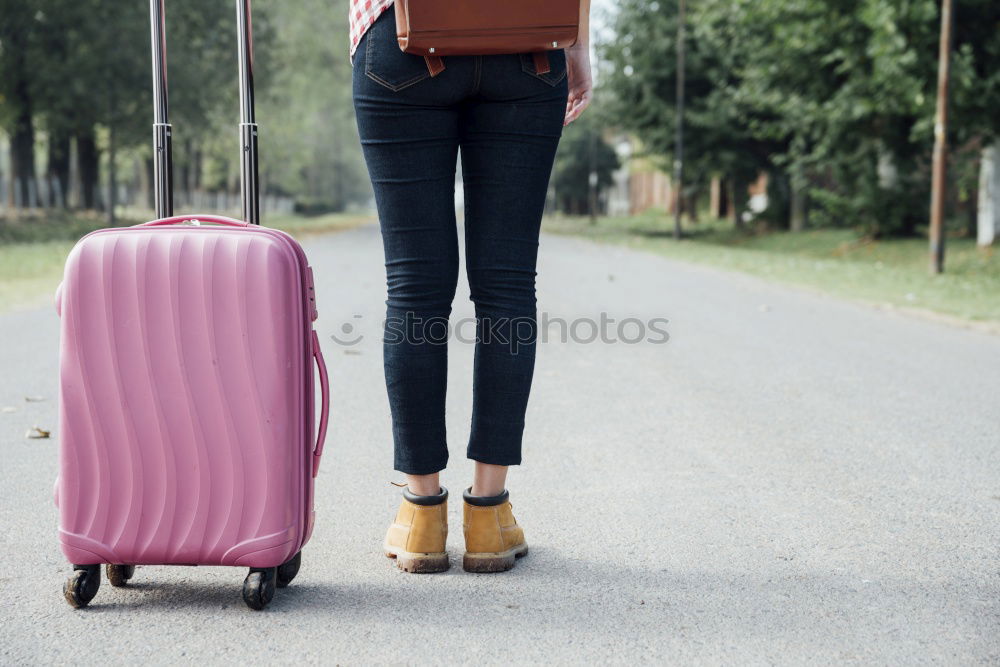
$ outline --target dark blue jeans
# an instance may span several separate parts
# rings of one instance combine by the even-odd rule
[[[402,53],[396,43],[394,14],[390,9],[369,29],[356,51],[353,67],[353,95],[360,137],[375,195],[384,246],[388,293],[384,348],[384,368],[393,425],[395,469],[408,474],[429,474],[445,468],[448,458],[445,418],[448,322],[457,285],[459,260],[454,191],[457,152],[461,150],[464,185],[466,270],[477,319],[472,426],[466,455],[475,461],[503,465],[520,464],[524,419],[534,367],[536,330],[535,276],[539,229],[552,164],[560,136],[567,95],[565,55],[562,51],[549,52],[551,72],[538,75],[530,55],[444,57],[446,70],[431,78],[423,58]]]

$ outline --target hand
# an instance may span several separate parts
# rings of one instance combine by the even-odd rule
[[[593,86],[590,61],[589,44],[581,43],[567,49],[566,54],[568,84],[569,92],[564,120],[564,126],[569,124],[578,118],[591,102],[593,94]]]

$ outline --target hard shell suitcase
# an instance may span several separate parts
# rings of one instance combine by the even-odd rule
[[[56,489],[61,549],[75,568],[63,591],[72,606],[83,607],[96,595],[103,563],[112,585],[125,585],[137,564],[222,565],[250,567],[242,594],[250,608],[264,608],[277,587],[287,585],[295,575],[313,526],[313,485],[322,452],[328,417],[327,376],[313,322],[317,316],[311,269],[299,244],[287,234],[258,224],[249,0],[237,0],[240,52],[242,177],[245,222],[211,215],[171,216],[170,129],[166,116],[166,83],[162,0],[151,0],[154,83],[157,220],[133,227],[102,229],[87,235],[71,250],[55,303],[61,318],[60,369],[60,463]],[[314,364],[318,371],[322,393],[318,434],[314,437]]]

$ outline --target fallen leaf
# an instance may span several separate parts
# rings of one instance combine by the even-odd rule
[[[31,439],[49,439],[51,431],[42,429],[36,425],[27,431],[25,437]]]
[[[24,399],[27,402],[42,402],[46,400],[46,398],[42,396],[25,396]]]
[[[17,412],[17,408],[13,406],[2,406],[4,407],[0,408],[0,412],[5,413],[12,413]]]
[[[360,355],[363,353],[359,350],[347,349],[345,349],[343,354],[354,355]]]

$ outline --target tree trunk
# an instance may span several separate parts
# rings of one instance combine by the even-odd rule
[[[117,186],[116,147],[116,130],[113,121],[109,127],[108,162],[108,175],[109,183],[107,209],[107,220],[109,226],[115,226],[116,222]]]
[[[991,145],[984,148],[981,155],[978,196],[977,237],[978,246],[984,247],[991,246],[1000,234],[1000,168],[998,152],[996,145]]]
[[[748,196],[747,193],[748,183],[735,176],[728,180],[730,209],[729,214],[730,219],[733,223],[735,228],[740,229],[744,228],[743,214],[746,209]]]
[[[195,189],[200,190],[204,188],[203,180],[203,166],[204,162],[203,157],[203,153],[199,148],[196,152],[195,184]]]
[[[710,187],[710,207],[709,216],[713,219],[721,219],[724,215],[724,187],[722,177],[716,174],[711,176]]]
[[[31,204],[32,193],[36,192],[34,147],[35,137],[29,102],[19,109],[14,131],[11,138],[10,149],[12,186],[10,190],[14,203],[18,203],[23,207],[27,207]]]
[[[108,225],[113,227],[116,223],[117,187],[116,142],[117,103],[116,96],[117,89],[113,77],[109,80],[108,99],[108,128],[109,132],[108,147],[108,186],[107,219]]]
[[[807,195],[804,189],[797,188],[793,187],[791,191],[791,207],[790,230],[794,232],[800,232],[804,230],[807,224],[808,218]]]
[[[80,131],[76,134],[82,209],[88,210],[100,210],[101,204],[98,190],[99,176],[99,151],[96,144],[94,128],[92,126],[84,130]]]
[[[730,198],[731,194],[731,178],[722,175],[720,185],[720,203],[718,217],[722,221],[730,218],[730,212],[732,209],[732,203]]]
[[[692,188],[690,194],[684,198],[684,206],[689,222],[694,223],[699,223],[698,201],[700,193],[698,188]]]
[[[140,160],[141,186],[142,197],[146,208],[151,209],[155,209],[155,204],[154,200],[155,196],[153,184],[154,182],[154,165],[152,157],[147,157]]]
[[[70,154],[71,139],[70,134],[64,131],[54,131],[49,135],[48,160],[48,170],[47,175],[51,185],[49,206],[67,208],[70,182]]]
[[[793,166],[790,182],[790,196],[791,200],[790,207],[790,230],[794,232],[800,232],[804,230],[808,223],[808,193],[806,187],[806,182],[800,166]]]
[[[673,216],[677,214],[679,208],[683,206],[681,199],[681,194],[678,187],[675,187],[675,185],[673,177],[669,177],[666,181],[667,185],[667,202],[666,209],[668,215]]]
[[[13,30],[3,50],[9,51],[10,64],[7,74],[14,78],[12,99],[6,101],[13,110],[13,122],[10,135],[11,186],[8,191],[10,197],[9,208],[18,203],[22,206],[28,206],[36,190],[35,160],[34,151],[35,136],[33,124],[33,106],[29,86],[29,75],[26,59],[26,45],[21,31]]]
[[[184,202],[185,205],[191,206],[193,202],[193,194],[197,187],[196,183],[197,179],[197,153],[192,139],[186,139],[183,144],[183,159],[181,162],[181,176],[180,181],[183,185],[183,192],[179,200]]]
[[[768,173],[766,194],[768,201],[766,211],[760,216],[779,229],[789,229],[791,214],[791,189],[789,176],[782,172],[772,171]]]

